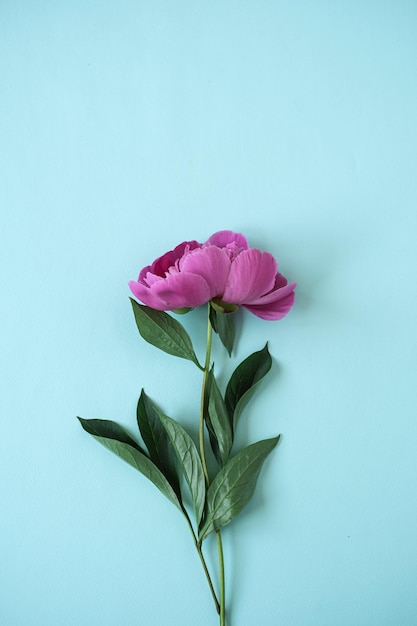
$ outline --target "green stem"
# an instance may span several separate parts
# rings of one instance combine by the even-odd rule
[[[222,541],[220,531],[216,531],[216,536],[218,549],[218,553],[220,574],[220,626],[225,626],[225,587],[224,564],[224,559]]]
[[[208,303],[208,318],[207,333],[206,352],[202,388],[200,410],[199,435],[200,454],[207,487],[209,487],[209,478],[206,460],[204,442],[204,412],[206,396],[206,388],[210,365],[212,341],[212,327],[210,321],[210,303]],[[224,559],[221,535],[219,529],[216,533],[220,575],[220,605],[219,609],[220,619],[220,626],[225,626],[225,586]]]
[[[208,305],[208,319],[207,334],[206,351],[202,388],[201,394],[200,411],[199,434],[199,438],[200,454],[207,487],[209,486],[209,478],[206,460],[204,442],[204,414],[206,390],[208,376],[209,372],[210,364],[212,340],[212,328],[209,315],[210,311],[210,302]]]
[[[186,518],[188,525],[193,537],[194,543],[202,564],[209,586],[215,605],[217,613],[219,614],[221,613],[221,609],[208,569],[202,550],[194,531],[192,524],[188,515],[185,509],[182,510]]]

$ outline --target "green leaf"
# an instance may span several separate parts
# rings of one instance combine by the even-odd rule
[[[229,414],[233,431],[235,431],[238,420],[242,411],[253,394],[257,385],[268,372],[272,364],[272,360],[268,350],[268,343],[263,349],[254,353],[245,359],[234,371],[227,386],[225,396],[225,401]]]
[[[233,314],[232,312],[228,313],[222,312],[210,305],[210,322],[215,332],[218,334],[230,357],[232,352],[235,335],[235,326]]]
[[[144,475],[176,506],[183,512],[182,505],[180,500],[168,481],[162,473],[150,459],[142,449],[126,432],[121,426],[114,422],[105,420],[93,419],[85,419],[78,417],[83,429],[90,434],[103,445],[128,463]]]
[[[209,384],[209,397],[206,418],[206,422],[209,432],[212,449],[220,465],[224,466],[228,460],[233,441],[233,436],[228,411],[217,383],[212,369],[209,374],[210,383]]]
[[[137,420],[140,432],[149,452],[150,458],[166,477],[176,493],[180,494],[179,482],[171,447],[170,441],[161,420],[161,414],[142,388],[142,390],[137,407]]]
[[[207,495],[207,516],[200,533],[199,543],[211,533],[220,529],[234,519],[251,500],[262,465],[266,457],[278,443],[279,437],[260,441],[247,447],[234,456],[218,473],[209,487]]]
[[[199,526],[205,506],[206,488],[205,480],[201,461],[195,445],[193,441],[186,431],[174,420],[166,416],[161,414],[160,418],[168,436],[183,472],[191,493],[196,519],[197,526]]]
[[[156,310],[141,304],[130,298],[132,305],[136,323],[140,334],[147,342],[172,355],[192,361],[203,371],[204,369],[197,360],[190,337],[181,324],[165,312]]]

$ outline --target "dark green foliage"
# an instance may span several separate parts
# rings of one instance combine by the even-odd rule
[[[235,431],[238,420],[243,409],[253,394],[257,385],[268,372],[272,364],[272,360],[268,350],[267,343],[263,349],[254,353],[245,359],[235,370],[231,377],[226,389],[225,397],[225,401],[231,422],[233,432]]]
[[[260,470],[266,457],[278,443],[279,437],[260,441],[245,448],[233,457],[218,473],[209,487],[207,495],[207,515],[200,533],[200,542],[211,533],[220,529],[226,525],[236,517],[248,503],[252,497]]]
[[[137,407],[137,420],[140,432],[149,452],[150,458],[161,471],[168,480],[176,493],[180,494],[179,482],[173,453],[171,444],[161,420],[161,414],[153,403],[143,390],[142,390]]]
[[[209,432],[212,449],[220,465],[224,466],[228,459],[233,442],[233,436],[228,411],[212,370],[209,372],[208,395],[208,399],[206,411],[206,424]]]
[[[202,464],[196,446],[191,438],[178,422],[164,415],[160,414],[161,422],[167,434],[191,493],[196,520],[197,527],[199,526],[204,510],[206,494],[206,487]]]
[[[141,335],[147,342],[172,355],[193,361],[202,371],[203,369],[196,357],[191,340],[188,334],[180,323],[165,312],[155,310],[130,299],[132,304],[134,314],[137,327]]]
[[[78,418],[84,430],[90,434],[98,441],[107,448],[116,454],[152,481],[157,488],[174,504],[182,511],[182,504],[178,496],[165,476],[140,447],[124,430],[121,426],[111,421],[95,419],[90,420]]]
[[[235,326],[233,312],[222,312],[217,310],[212,306],[210,306],[210,322],[214,331],[218,334],[230,357],[231,356],[235,335]]]

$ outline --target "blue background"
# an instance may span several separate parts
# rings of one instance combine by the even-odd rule
[[[413,1],[266,1],[0,1],[1,269],[0,619],[3,626],[195,626],[212,626],[218,620],[184,520],[150,483],[83,432],[75,416],[114,419],[134,430],[136,401],[142,385],[168,414],[195,430],[201,380],[197,367],[153,349],[138,336],[129,304],[127,284],[143,266],[184,239],[203,239],[224,227],[244,232],[252,245],[273,252],[287,278],[298,281],[296,307],[281,323],[265,322],[247,313],[238,316],[238,340],[234,364],[269,339],[274,368],[242,419],[239,445],[282,432],[282,441],[265,464],[254,499],[244,513],[224,533],[230,626],[404,626],[417,624],[416,397],[417,4]],[[204,312],[195,311],[183,319],[201,357],[204,348]],[[215,364],[225,381],[231,366],[216,343]],[[208,563],[216,565],[215,545],[207,541]]]

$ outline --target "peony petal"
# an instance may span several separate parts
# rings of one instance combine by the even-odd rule
[[[137,282],[140,282],[146,286],[151,287],[155,282],[159,281],[164,280],[164,277],[159,276],[150,272],[147,272],[145,276],[144,276]]]
[[[170,251],[159,257],[149,266],[142,269],[139,275],[139,280],[142,280],[148,272],[155,274],[162,277],[169,271],[170,267],[174,267],[176,262],[184,256],[184,254],[188,254],[192,250],[201,246],[197,241],[193,240],[194,241],[187,241],[183,242]]]
[[[295,295],[293,291],[287,295],[274,302],[272,302],[262,305],[243,305],[248,311],[265,320],[272,321],[282,319],[289,312],[293,305]]]
[[[275,278],[275,282],[274,289],[277,289],[287,285],[288,284],[288,280],[281,274],[278,271]]]
[[[138,282],[145,282],[147,285],[146,277],[149,273],[153,273],[152,268],[152,266],[146,266],[141,270],[138,278]]]
[[[221,248],[228,247],[233,244],[237,247],[244,249],[248,249],[248,243],[246,238],[243,234],[234,232],[229,230],[225,230],[223,231],[219,231],[213,234],[207,241],[204,245],[210,244]]]
[[[226,250],[213,246],[209,246],[204,248],[196,249],[186,256],[180,261],[180,271],[184,273],[189,273],[198,275],[204,278],[210,290],[210,299],[223,294],[224,290],[231,266],[231,262],[228,254]]]
[[[147,306],[157,310],[165,310],[166,306],[164,301],[163,301],[154,293],[152,289],[140,282],[134,281],[129,281],[129,287],[134,296],[143,303]]]
[[[277,264],[274,258],[270,253],[251,248],[252,249],[242,251],[233,261],[222,299],[226,302],[234,304],[250,304],[264,294],[268,293],[274,287],[277,270]]]
[[[193,308],[201,305],[209,301],[211,297],[209,286],[203,277],[189,273],[179,273],[168,276],[166,279],[158,281],[153,284],[151,289],[152,295],[164,303],[163,310],[173,310],[188,307]]]
[[[264,305],[277,300],[287,295],[293,291],[297,283],[288,284],[287,279],[283,276],[281,274],[277,273],[274,286],[271,290],[258,298],[256,300],[248,301],[247,304],[254,305]]]

